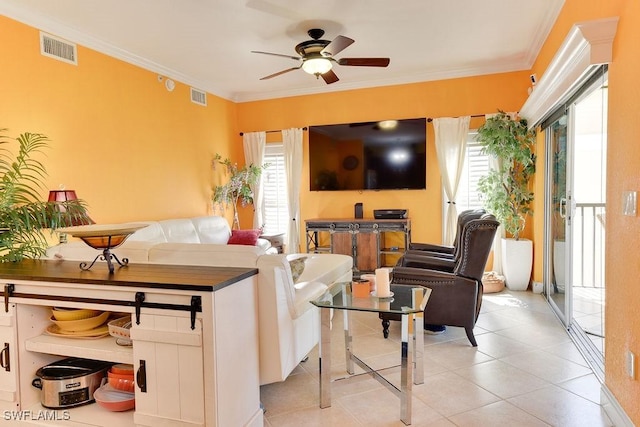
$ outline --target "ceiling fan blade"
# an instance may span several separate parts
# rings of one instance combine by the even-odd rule
[[[264,80],[279,76],[280,75],[284,74],[291,71],[300,69],[302,67],[295,67],[287,69],[286,69],[270,75],[260,78],[260,80]]]
[[[339,79],[332,69],[330,70],[321,75],[326,84],[330,84],[339,81]]]
[[[390,62],[390,58],[342,58],[337,60],[338,64],[342,66],[362,66],[383,67],[387,67]]]
[[[354,40],[344,36],[339,35],[319,52],[324,56],[334,56],[343,50],[354,42]]]
[[[261,51],[250,51],[253,53],[263,54],[268,55],[282,57],[292,59],[298,61],[302,59],[298,56],[294,56],[282,54],[273,53]]]

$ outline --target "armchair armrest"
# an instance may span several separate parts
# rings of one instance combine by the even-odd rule
[[[444,254],[453,255],[455,250],[454,246],[438,245],[426,243],[409,243],[409,250],[429,251]]]
[[[455,265],[455,260],[452,258],[437,257],[411,252],[406,252],[398,263],[398,267],[411,267],[443,271],[449,272],[453,272]]]

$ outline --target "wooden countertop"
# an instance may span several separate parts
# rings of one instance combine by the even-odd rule
[[[74,283],[83,284],[170,289],[179,289],[206,292],[214,292],[225,287],[258,273],[257,268],[218,267],[132,263],[123,267],[116,268],[113,274],[109,273],[106,263],[98,262],[88,271],[81,270],[78,261],[50,260],[38,260],[26,259],[19,262],[0,263],[0,280],[8,283],[19,280]]]

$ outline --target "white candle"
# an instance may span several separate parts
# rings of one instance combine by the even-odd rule
[[[380,268],[375,270],[376,280],[376,295],[379,297],[390,297],[389,269],[385,268]]]

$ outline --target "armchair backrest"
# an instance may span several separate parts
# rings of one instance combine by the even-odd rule
[[[456,235],[454,241],[454,259],[458,259],[460,254],[460,250],[461,242],[462,237],[464,228],[467,223],[472,220],[481,218],[486,212],[484,209],[469,209],[461,212],[458,216],[457,228]]]
[[[481,280],[499,223],[493,215],[489,214],[484,214],[480,218],[471,220],[467,222],[461,234],[460,245],[460,255],[456,262],[454,269],[454,274],[474,279],[480,281]]]

